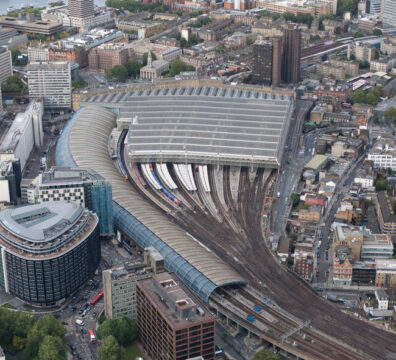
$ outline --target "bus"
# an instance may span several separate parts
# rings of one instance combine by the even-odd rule
[[[96,304],[101,298],[103,295],[103,290],[102,290],[91,300],[90,305],[92,306]]]
[[[93,330],[89,329],[88,330],[88,334],[91,344],[95,344],[96,342],[96,338]]]

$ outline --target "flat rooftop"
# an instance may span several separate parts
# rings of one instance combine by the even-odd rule
[[[75,247],[87,238],[92,232],[98,224],[98,219],[96,215],[91,213],[77,204],[65,201],[54,201],[41,204],[29,205],[16,208],[10,208],[3,210],[0,214],[0,245],[20,257],[27,258],[51,258],[59,256]]]
[[[277,167],[280,162],[284,143],[293,108],[293,101],[289,96],[267,93],[256,87],[249,90],[231,86],[219,87],[213,86],[159,88],[152,90],[137,90],[129,93],[120,109],[120,119],[130,119],[128,142],[128,153],[134,161],[165,161],[170,162],[217,163],[247,166],[251,165]]]
[[[13,208],[8,208],[0,212],[0,223],[10,232],[22,238],[33,241],[39,242],[46,241],[50,238],[60,236],[65,230],[65,228],[77,221],[81,216],[84,209],[76,203],[61,201],[51,201],[51,202],[36,204]]]
[[[50,170],[39,175],[40,179],[40,186],[53,186],[65,184],[82,184],[89,181],[106,181],[103,177],[96,172],[90,169],[84,169],[76,167],[58,167],[54,166]]]
[[[154,275],[153,277],[137,281],[138,286],[142,289],[148,298],[151,299],[152,303],[174,328],[184,328],[195,323],[201,323],[210,320],[215,320],[208,310],[199,302],[197,298],[193,297],[182,284],[180,280],[172,273],[166,272]],[[177,315],[174,308],[179,308],[180,310],[194,308],[198,306],[204,311],[204,315],[199,314],[197,310],[193,311],[191,316],[185,318]],[[164,297],[161,296],[161,292],[165,294],[169,302],[164,301]],[[171,307],[171,303],[175,306]]]

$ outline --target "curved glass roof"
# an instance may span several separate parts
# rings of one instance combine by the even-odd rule
[[[116,126],[116,113],[99,106],[88,106],[79,110],[70,121],[63,132],[56,149],[56,163],[60,166],[78,166],[95,170],[112,184],[114,207],[114,221],[116,225],[143,247],[154,246],[164,256],[168,270],[174,271],[192,290],[207,301],[211,292],[219,286],[246,282],[241,276],[213,254],[196,242],[158,210],[154,208],[143,200],[117,170],[108,153],[108,140],[111,130]]]

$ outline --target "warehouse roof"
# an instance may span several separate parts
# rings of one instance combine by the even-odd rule
[[[168,270],[176,272],[183,281],[199,295],[207,300],[211,292],[218,286],[235,283],[243,283],[244,279],[226,264],[190,237],[158,210],[149,205],[120,174],[110,158],[108,151],[108,139],[112,130],[116,125],[116,113],[99,106],[88,106],[80,110],[69,123],[58,143],[56,154],[57,165],[66,166],[78,166],[90,168],[96,171],[112,184],[114,216],[116,226],[131,237],[142,247],[153,246],[164,256]]]
[[[328,158],[326,155],[315,155],[305,166],[305,168],[313,169],[316,170],[320,168]]]

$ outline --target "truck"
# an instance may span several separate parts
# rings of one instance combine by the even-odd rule
[[[46,169],[47,161],[46,157],[42,157],[40,160],[40,170],[44,170]]]
[[[277,192],[277,198],[280,198],[280,194],[281,196],[280,192]]]
[[[79,319],[75,319],[77,320],[75,321],[77,325],[82,326],[84,326],[85,325],[83,321],[84,320]]]
[[[96,338],[93,330],[91,329],[89,329],[88,332],[88,334],[91,344],[95,344],[96,342]]]

